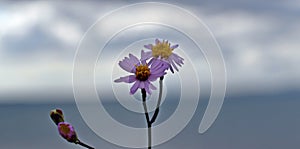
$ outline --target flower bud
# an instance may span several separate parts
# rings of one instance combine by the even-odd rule
[[[53,121],[57,126],[59,124],[57,123],[64,122],[64,118],[62,110],[58,109],[55,109],[50,111],[50,116]]]
[[[59,123],[58,124],[58,130],[60,135],[69,142],[74,143],[76,143],[78,140],[75,130],[71,124],[66,122],[61,122]]]

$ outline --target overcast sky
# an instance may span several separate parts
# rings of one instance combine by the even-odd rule
[[[64,2],[58,1],[0,1],[0,101],[4,101],[11,97],[36,96],[43,95],[68,96],[72,95],[72,67],[77,45],[83,35],[94,22],[105,14],[122,6],[135,3],[135,1],[89,1]],[[159,1],[177,5],[193,13],[204,22],[214,35],[222,50],[227,70],[227,94],[237,95],[250,94],[269,94],[281,92],[296,91],[300,89],[300,44],[299,40],[300,34],[300,2],[296,0],[278,1],[241,1],[237,0],[221,1],[216,0],[203,2],[189,0],[187,1]],[[204,68],[201,86],[209,86],[208,75]],[[116,18],[116,20],[123,21],[134,19],[134,16],[129,18]],[[185,19],[169,15],[170,19]],[[196,68],[201,72],[202,68]],[[148,17],[155,14],[150,13]],[[107,67],[111,67],[108,62]],[[138,28],[135,32],[142,28]]]

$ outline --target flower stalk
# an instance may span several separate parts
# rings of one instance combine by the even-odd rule
[[[96,149],[84,143],[79,140],[74,143],[82,146],[88,149]]]
[[[74,143],[82,146],[89,149],[94,149],[94,148],[80,141],[77,136],[76,132],[73,126],[69,123],[64,121],[64,117],[63,113],[61,109],[55,109],[50,111],[50,116],[54,123],[57,125],[58,131],[61,137],[65,139],[67,141],[71,143]]]
[[[147,97],[146,91],[145,89],[141,89],[142,96],[142,100],[145,114],[147,124],[148,130],[148,149],[151,149],[151,141],[152,143],[151,139],[152,141],[151,128],[152,124],[150,120],[149,115],[147,108],[146,101],[146,95]]]
[[[178,44],[172,45],[166,40],[162,40],[156,39],[154,44],[143,45],[148,51],[141,50],[141,58],[139,59],[135,56],[131,54],[127,57],[120,61],[119,62],[119,66],[123,69],[132,74],[115,80],[113,81],[117,83],[121,82],[128,83],[134,83],[130,89],[130,94],[133,95],[138,90],[136,89],[141,89],[142,98],[142,102],[146,119],[148,134],[148,149],[151,149],[152,137],[152,130],[151,132],[152,125],[156,120],[158,116],[161,102],[162,98],[163,87],[163,83],[164,75],[167,75],[166,70],[170,70],[174,74],[174,70],[179,71],[178,67],[181,67],[184,63],[183,64],[184,59],[178,55],[174,53],[174,49],[175,49],[179,46]],[[147,94],[151,95],[152,91],[157,89],[152,83],[158,79],[159,77],[159,95],[154,113],[151,119],[147,107],[146,100]]]
[[[150,119],[146,103],[146,95],[147,97],[146,91],[145,89],[141,89],[142,96],[142,100],[145,114],[148,130],[148,149],[151,149],[152,139],[152,132],[151,128],[153,123],[154,123],[157,118],[159,112],[159,108],[161,103],[163,87],[163,81],[164,77],[162,77],[164,76],[160,77],[159,84],[159,95],[158,100],[155,111],[151,119]]]

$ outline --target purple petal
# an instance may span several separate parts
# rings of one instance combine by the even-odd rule
[[[177,59],[183,61],[184,59],[176,54],[174,53],[171,54],[173,55],[170,55]],[[183,64],[183,63],[182,62],[182,64]]]
[[[119,61],[119,66],[123,69],[128,72],[132,72],[132,70],[136,67],[131,65],[132,64],[129,64],[127,60],[129,60],[125,58],[123,61]]]
[[[160,69],[167,69],[168,65],[168,63],[163,60],[159,59],[155,59],[153,58],[150,70],[155,71],[159,70]]]
[[[141,53],[141,61],[144,61],[150,59],[152,56],[152,51],[144,52],[144,50],[142,50]]]
[[[157,88],[150,82],[149,81],[149,85],[152,90],[156,90]]]
[[[160,76],[154,75],[151,74],[148,78],[148,80],[152,82],[157,80],[159,77]]]
[[[141,81],[137,80],[130,89],[130,94],[134,94],[137,90],[139,88],[140,82]]]
[[[156,79],[160,77],[161,76],[153,75],[151,74],[148,79],[148,80],[154,82],[152,81],[158,80]]]
[[[157,38],[155,41],[155,44],[157,44],[161,43]]]
[[[134,65],[136,65],[140,63],[139,59],[135,56],[131,54],[129,54],[129,57],[130,61],[129,62]]]
[[[174,62],[171,60],[170,59],[171,65],[176,69],[174,70],[178,71],[178,69]]]
[[[118,79],[114,80],[114,82],[119,83],[120,82],[131,83],[135,81],[136,81],[136,79],[135,75],[128,75],[130,76],[121,77]]]
[[[145,81],[140,81],[140,83],[139,88],[144,89],[145,87]]]
[[[169,48],[174,49],[180,46],[177,44],[175,45],[174,45]]]
[[[179,56],[177,57],[176,58],[176,54],[172,54],[169,58],[173,60],[174,60],[174,61],[177,65],[182,66],[183,62],[182,58],[181,60]]]
[[[151,74],[156,75],[160,73],[166,72],[164,71],[166,70],[170,67],[160,67],[160,68],[153,70],[154,69],[150,69]]]
[[[166,75],[164,74],[168,74],[165,72],[161,72],[156,74],[151,74],[148,79],[148,80],[153,82],[154,81],[160,77]]]
[[[160,77],[166,75],[164,74],[168,74],[165,72],[162,72],[155,74],[155,76]]]
[[[154,58],[153,57],[151,65],[151,69],[155,69],[155,68],[159,67],[159,65],[163,62],[161,60]]]
[[[133,73],[135,72],[135,66],[139,64],[140,64],[140,62],[134,55],[130,54],[129,53],[129,57],[130,58],[126,57],[121,61],[119,62],[119,66],[125,70],[125,71]]]
[[[151,50],[153,46],[152,44],[147,44],[149,45],[144,45],[144,47]]]
[[[174,72],[174,71],[172,67],[170,67],[170,70],[173,74]]]
[[[153,63],[150,68],[151,74],[156,74],[162,72],[163,72],[169,68],[171,66],[169,64],[163,61],[157,62],[158,61],[154,62]]]
[[[174,71],[171,65],[172,64],[170,64],[170,68],[169,66],[171,72],[174,73]],[[170,63],[172,63],[170,61],[169,59],[169,63]]]
[[[148,65],[151,65],[153,61],[155,58],[152,58],[148,63]]]
[[[145,81],[145,89],[148,94],[151,94],[152,92],[149,88],[150,81],[149,83],[149,81]]]

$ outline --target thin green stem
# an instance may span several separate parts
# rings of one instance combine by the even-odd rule
[[[157,118],[159,112],[159,108],[161,103],[163,88],[163,82],[164,76],[162,76],[161,78],[160,76],[159,85],[159,95],[158,100],[154,114],[152,118],[151,119],[150,123],[153,124]]]
[[[151,141],[152,143],[151,137],[152,139],[151,135],[152,137],[151,132],[151,124],[148,111],[146,103],[146,90],[144,89],[141,90],[142,94],[142,100],[145,114],[147,122],[148,132],[148,149],[151,149]]]
[[[77,144],[87,148],[88,149],[95,149],[95,148],[88,145],[84,143],[79,140],[74,143]]]
[[[151,127],[152,127],[150,123],[148,125],[148,149],[151,149],[152,139]]]
[[[152,136],[152,132],[151,129],[152,125],[155,121],[157,118],[159,112],[159,108],[161,103],[163,87],[163,82],[164,76],[162,76],[161,78],[160,76],[159,85],[159,95],[158,100],[155,111],[153,116],[150,121],[148,110],[146,103],[146,90],[144,89],[141,90],[142,94],[142,99],[145,115],[147,123],[148,131],[148,149],[151,149]]]
[[[149,115],[148,112],[146,102],[146,93],[145,89],[143,89],[141,90],[142,94],[142,98],[143,106],[146,118],[148,124],[150,121]]]

